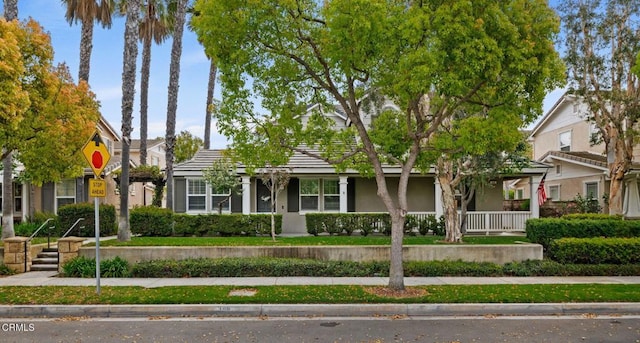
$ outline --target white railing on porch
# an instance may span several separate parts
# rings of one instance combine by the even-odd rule
[[[467,213],[467,233],[510,232],[524,232],[527,219],[531,219],[531,212],[525,211],[471,211]],[[415,216],[420,219],[423,219],[430,215],[435,215],[435,212],[409,212],[408,214]],[[461,220],[461,213],[458,211],[458,220]]]

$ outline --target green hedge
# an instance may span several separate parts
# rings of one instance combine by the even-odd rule
[[[605,264],[629,264],[640,263],[640,238],[561,238],[553,241],[549,248],[549,257],[554,260],[561,263]]]
[[[324,261],[309,259],[275,258],[233,258],[211,259],[200,258],[183,260],[160,260],[141,262],[131,267],[131,277],[160,277],[272,277],[295,276],[339,277],[388,277],[389,262]],[[404,263],[404,272],[406,277],[469,276],[467,277],[494,276],[640,276],[640,264],[619,265],[609,264],[592,265],[586,264],[565,264],[547,260],[543,261],[527,261],[502,264],[455,261],[417,261]]]
[[[173,219],[173,212],[169,209],[152,206],[145,206],[143,207],[136,207],[130,211],[130,228],[132,233],[144,236],[160,236],[164,237],[172,235]]]
[[[76,204],[71,204],[63,206],[58,209],[58,219],[56,227],[56,236],[61,236],[80,218],[85,218],[69,234],[70,236],[91,237],[95,237],[95,205],[90,203],[80,203]],[[115,206],[102,203],[99,207],[100,231],[100,236],[109,236],[117,233],[116,216]]]
[[[327,233],[333,235],[344,233],[350,235],[355,231],[359,231],[361,235],[366,236],[373,233],[380,233],[388,235],[391,233],[391,216],[387,213],[307,213],[305,217],[307,232],[316,236],[323,233]],[[411,215],[407,215],[405,221],[404,230],[406,234],[414,235],[418,233],[425,235],[430,232],[436,235],[444,235],[444,219],[437,220],[435,216],[431,215],[421,219],[416,216]]]
[[[567,214],[562,216],[561,218],[564,219],[581,219],[602,220],[623,220],[623,216],[621,215],[613,215],[598,213],[575,213],[571,214]]]
[[[271,218],[270,214],[252,214],[248,215],[238,214],[224,214],[220,215],[216,214],[197,215],[177,214],[173,215],[174,222],[173,235],[178,236],[219,236],[254,235],[259,234],[263,235],[270,234],[271,230]],[[282,233],[282,214],[275,214],[276,234]]]
[[[96,260],[92,258],[88,258],[83,256],[79,256],[68,261],[62,266],[62,277],[71,277],[94,278],[96,275]],[[100,261],[100,275],[103,277],[112,277],[119,278],[130,277],[131,275],[129,263],[125,260],[119,257]]]
[[[554,239],[569,237],[581,238],[600,237],[640,237],[640,221],[630,220],[604,219],[599,220],[587,219],[570,219],[570,220],[559,218],[541,218],[537,219],[529,219],[526,223],[526,233],[527,237],[531,242],[541,244],[547,250]]]

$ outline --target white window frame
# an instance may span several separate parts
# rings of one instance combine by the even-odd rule
[[[57,183],[56,182],[54,188],[55,204],[55,208],[56,212],[62,205],[59,204],[59,199],[70,199],[74,200],[70,204],[76,203],[76,197],[77,187],[76,180],[74,179],[65,179],[61,181]],[[67,194],[60,195],[58,191],[61,189],[63,189],[62,186],[63,183],[71,183],[72,185],[72,190],[71,195],[65,195]]]
[[[213,201],[214,197],[227,197],[226,206],[224,204],[222,208],[222,213],[231,213],[231,202],[232,200],[230,196],[231,194],[230,190],[226,193],[213,193],[213,190],[211,190],[210,193],[207,198],[210,199],[211,207],[211,211],[215,213],[217,213],[218,209],[218,201]]]
[[[340,190],[339,179],[328,178],[326,179],[322,179],[322,187],[320,191],[322,195],[321,200],[322,198],[322,204],[321,206],[324,212],[340,212]],[[337,208],[333,209],[327,209],[327,204],[326,197],[337,197],[338,201],[337,204]],[[325,186],[327,182],[336,182],[336,193],[327,193]]]
[[[571,151],[572,139],[572,131],[570,130],[568,131],[560,132],[558,136],[559,150],[562,151]],[[568,134],[568,144],[563,145],[563,141],[562,137]]]
[[[593,198],[594,199],[597,201],[599,198],[599,182],[597,181],[586,181],[588,182],[584,182],[584,196],[586,199],[590,199],[591,197],[589,196],[588,189],[589,186],[595,186],[596,190],[595,194]]]
[[[186,208],[187,212],[192,213],[207,213],[207,190],[208,186],[205,180],[200,178],[190,178],[186,180]],[[191,207],[191,203],[190,199],[197,197],[204,197],[204,208],[200,208],[192,209]],[[192,193],[190,185],[193,182],[204,183],[204,193]],[[197,186],[200,188],[200,185]]]
[[[561,189],[560,190],[560,185],[550,185],[548,186],[549,190],[548,196],[550,200],[555,201],[559,201],[561,197],[560,193]],[[553,194],[553,189],[556,189],[557,191],[557,196],[554,197]]]
[[[321,180],[323,179],[317,178],[300,178],[299,181],[299,205],[300,203],[299,210],[301,212],[318,212],[321,207]],[[303,193],[303,182],[309,182],[311,181],[315,181],[317,185],[317,193]],[[317,204],[315,209],[308,208],[303,208],[303,197],[315,197]]]
[[[562,165],[560,164],[556,164],[555,167],[555,171],[556,175],[562,175]]]

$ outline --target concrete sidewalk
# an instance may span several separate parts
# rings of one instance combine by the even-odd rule
[[[219,286],[223,285],[236,286],[266,286],[289,285],[352,285],[383,286],[388,284],[388,277],[218,277],[216,278],[101,278],[101,286],[136,286],[148,288],[171,286]],[[438,285],[467,285],[520,284],[633,284],[640,285],[640,276],[623,276],[608,277],[595,276],[593,277],[405,277],[405,286]],[[70,278],[56,277],[56,272],[30,272],[6,277],[0,279],[0,286],[96,286],[96,278]]]
[[[490,303],[486,304],[217,304],[198,304],[184,305],[178,304],[156,305],[0,305],[0,318],[43,317],[59,318],[64,317],[166,317],[240,317],[321,316],[330,317],[409,316],[538,316],[559,315],[590,316],[594,315],[609,316],[640,316],[640,303],[535,303],[506,304]],[[101,278],[101,286],[138,286],[143,287],[227,285],[232,286],[324,285],[358,285],[383,286],[388,284],[388,277],[339,278],[329,277],[244,277],[240,278]],[[617,284],[640,285],[640,276],[626,277],[405,277],[405,286],[429,285],[528,284]],[[96,286],[95,278],[55,278],[56,272],[31,272],[0,278],[0,286]]]

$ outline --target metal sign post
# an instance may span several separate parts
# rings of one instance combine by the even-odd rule
[[[96,250],[95,254],[96,266],[96,292],[100,296],[100,235],[99,212],[99,197],[106,197],[106,182],[101,178],[101,174],[111,157],[108,149],[102,140],[98,131],[96,131],[82,149],[82,152],[94,173],[95,179],[90,180],[89,187],[89,194],[94,197],[95,210],[94,208],[95,226],[95,242]]]

